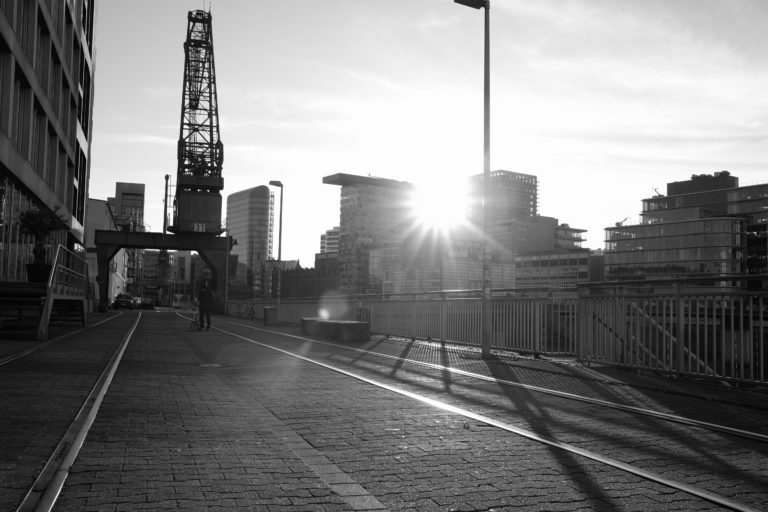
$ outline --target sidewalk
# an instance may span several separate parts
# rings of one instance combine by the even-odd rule
[[[589,509],[707,510],[717,507],[642,483],[622,473],[610,472],[418,403],[254,344],[243,342],[215,329],[231,329],[223,317],[214,317],[211,332],[189,331],[189,322],[172,313],[142,312],[142,320],[131,341],[54,510],[481,510],[513,508],[558,510]],[[0,368],[2,418],[0,422],[0,510],[13,510],[55,446],[101,370],[136,317],[137,311],[124,313],[103,324],[59,340],[40,352]],[[410,340],[373,338],[370,349],[435,363],[446,361],[455,367],[535,385],[629,401],[644,400],[681,408],[690,407],[691,396],[704,394],[724,412],[736,400],[764,410],[766,396],[677,381],[502,354],[492,363],[481,361],[478,350]],[[288,344],[281,336],[262,331],[251,334],[266,342]],[[274,330],[298,335],[298,327],[282,326]],[[697,413],[711,418],[716,409]],[[753,417],[763,422],[768,414],[761,413]],[[460,377],[445,380],[455,386]],[[91,319],[93,325],[109,315]]]

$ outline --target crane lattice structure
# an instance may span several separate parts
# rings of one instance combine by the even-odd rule
[[[211,17],[211,13],[201,10],[188,12],[187,36],[184,45],[185,55],[184,78],[177,160],[177,184],[174,206],[173,224],[168,229],[174,233],[194,232],[217,235],[222,232],[221,215],[223,180],[222,174],[223,146],[219,136],[219,124]]]
[[[223,296],[226,297],[226,277],[231,237],[216,236],[223,232],[221,224],[223,146],[219,137],[219,125],[210,12],[197,10],[188,12],[187,38],[184,44],[185,52],[184,87],[182,101],[180,135],[178,145],[177,189],[174,201],[173,225],[168,228],[173,234],[130,231],[94,230],[94,239],[97,249],[97,259],[100,308],[106,310],[109,305],[110,262],[121,248],[154,248],[166,253],[170,250],[196,251],[211,272],[209,285],[215,290],[223,283]],[[221,312],[221,303],[213,306]]]

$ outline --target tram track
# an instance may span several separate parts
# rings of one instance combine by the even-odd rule
[[[576,425],[585,418],[582,410],[570,409],[554,414],[555,407],[551,403],[536,402],[534,407],[510,407],[508,402],[512,393],[523,393],[560,401],[611,410],[618,414],[641,418],[649,432],[658,428],[658,422],[677,425],[678,430],[660,429],[665,433],[677,438],[674,443],[700,442],[704,445],[712,441],[711,437],[700,438],[700,431],[710,432],[710,436],[728,436],[756,446],[763,446],[768,440],[764,434],[692,419],[659,411],[621,404],[514,381],[497,375],[486,375],[446,365],[308,338],[221,319],[212,329],[234,339],[267,349],[434,408],[464,418],[468,429],[481,425],[540,444],[687,494],[725,509],[743,511],[760,511],[760,505],[741,501],[738,493],[731,497],[721,488],[698,485],[699,479],[677,478],[707,470],[707,465],[696,467],[694,458],[684,461],[682,456],[653,449],[623,452],[632,443],[621,439],[617,431],[615,445],[593,449],[595,429]],[[130,338],[140,322],[140,313],[110,360],[76,417],[18,510],[51,510],[79,448],[84,441],[87,427],[96,415],[100,398],[104,396]],[[657,471],[646,463],[649,452],[659,459],[668,456],[673,467]],[[197,356],[212,368],[220,366],[214,352],[200,352]],[[523,425],[532,418],[537,422],[555,418],[556,427],[534,428]],[[33,354],[26,351],[5,362],[0,361],[0,366]],[[295,346],[282,342],[264,341],[277,336],[295,342]],[[441,389],[440,382],[450,378],[451,389]],[[611,429],[610,419],[606,419],[604,429]],[[622,456],[616,457],[610,454],[613,449]],[[714,464],[718,457],[712,457],[709,464]],[[766,449],[758,448],[764,458]],[[736,464],[730,460],[723,460],[727,464]],[[748,485],[760,485],[753,480]]]
[[[768,444],[768,435],[706,421],[702,421],[675,414],[595,398],[535,385],[522,383],[464,370],[450,366],[422,361],[420,360],[383,353],[346,345],[294,335],[266,329],[230,322],[253,330],[277,334],[302,341],[308,341],[342,350],[376,357],[431,369],[436,371],[445,372],[512,388],[516,388],[566,399],[618,410],[689,426],[701,428],[715,432],[722,433]]]
[[[88,329],[94,328],[112,320],[122,315],[124,313],[118,313],[88,326],[68,332],[39,344],[13,354],[0,358],[0,366],[10,363],[18,359],[34,353],[40,350],[47,348],[53,344],[77,335]]]
[[[622,439],[617,432],[612,440],[617,452],[628,458],[629,462],[606,455],[614,449],[608,445],[596,451],[580,447],[594,443],[594,439],[590,439],[581,432],[564,441],[559,438],[567,433],[568,427],[561,425],[556,428],[543,428],[549,435],[541,435],[532,429],[517,427],[519,411],[512,411],[502,405],[478,402],[459,397],[454,391],[447,400],[444,393],[426,392],[422,389],[412,390],[413,385],[391,384],[386,371],[370,371],[359,364],[361,357],[349,359],[355,364],[343,363],[338,359],[338,352],[333,353],[334,364],[328,364],[328,353],[312,355],[300,354],[274,344],[261,342],[248,335],[221,329],[220,331],[247,341],[300,359],[427,404],[462,416],[470,420],[502,430],[612,467],[692,495],[731,510],[760,510],[752,505],[733,500],[720,493],[668,476],[705,471],[706,467],[696,466],[696,458],[708,459],[704,445],[699,452],[688,446],[686,452],[693,451],[698,453],[684,455],[648,447],[648,451],[656,453],[655,457],[668,459],[670,467],[661,473],[648,469],[640,450],[633,456],[631,442]],[[685,446],[701,441],[701,430],[742,439],[762,447],[768,440],[764,434],[682,417],[663,412],[619,404],[507,380],[457,369],[447,366],[367,351],[367,350],[239,324],[247,329],[291,338],[298,342],[323,345],[334,350],[369,355],[397,363],[401,372],[405,365],[422,368],[437,373],[434,378],[440,380],[446,372],[462,378],[544,395],[557,399],[612,409],[622,414],[675,424],[686,430],[669,432],[670,439],[660,444]],[[575,425],[581,418],[576,415],[563,423],[570,421]],[[760,478],[766,478],[765,474],[756,480],[750,477],[754,485],[759,485]],[[737,461],[726,461],[736,467]],[[544,410],[551,406],[539,406]],[[724,489],[731,484],[722,484]],[[548,413],[541,413],[545,419]],[[488,411],[478,413],[478,409]]]

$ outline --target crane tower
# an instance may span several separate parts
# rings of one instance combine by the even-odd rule
[[[221,219],[223,179],[222,175],[223,145],[220,139],[212,31],[211,14],[201,9],[188,12],[187,36],[184,45],[185,54],[184,77],[177,159],[177,187],[174,201],[173,224],[167,229],[174,233],[192,232],[219,235],[222,231]]]

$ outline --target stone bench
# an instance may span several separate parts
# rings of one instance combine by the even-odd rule
[[[330,338],[344,342],[366,342],[370,340],[370,324],[367,322],[363,322],[347,320],[329,320],[316,317],[301,317],[301,333],[311,336],[325,338]]]

